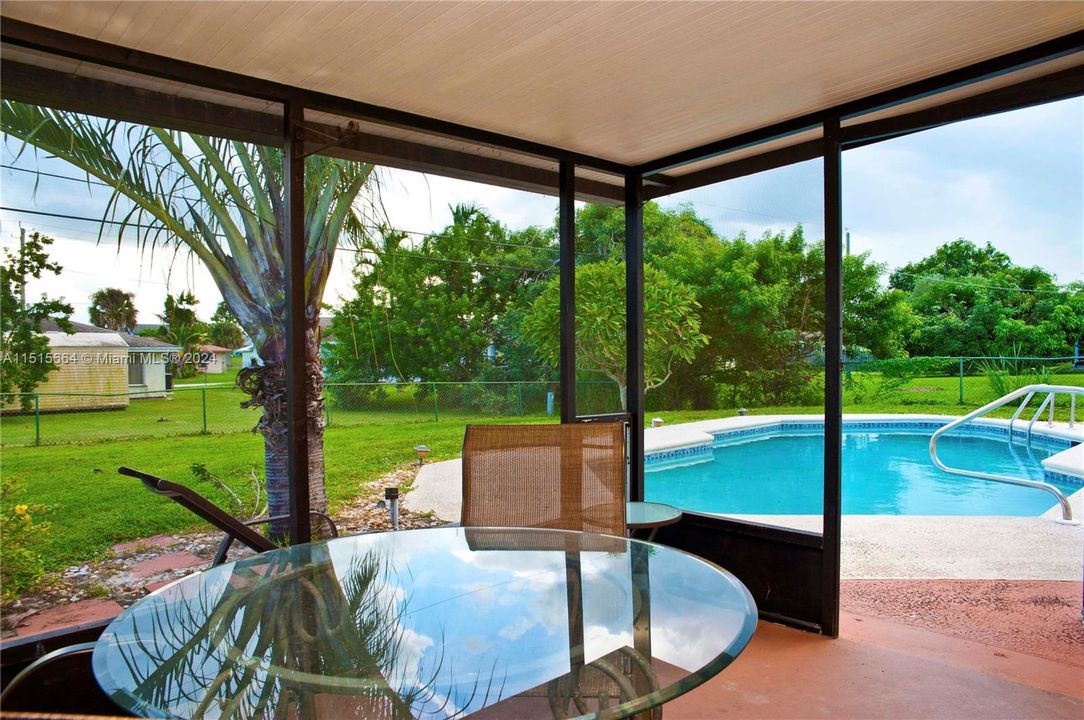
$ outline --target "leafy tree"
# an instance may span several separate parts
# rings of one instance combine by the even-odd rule
[[[208,333],[208,338],[211,343],[225,348],[234,349],[241,347],[245,342],[242,329],[224,302],[220,302],[211,318]]]
[[[33,231],[14,253],[5,247],[3,263],[0,267],[0,393],[20,393],[19,404],[24,412],[31,408],[31,393],[57,365],[49,355],[48,337],[41,330],[43,321],[51,319],[64,331],[73,332],[70,317],[73,311],[72,306],[60,300],[52,300],[43,295],[35,302],[25,302],[27,286],[31,278],[40,279],[43,273],[60,274],[62,269],[59,264],[48,259],[48,247],[54,240]]]
[[[1005,271],[1013,266],[1009,256],[997,250],[988,242],[983,249],[962,237],[939,247],[932,255],[898,269],[889,276],[889,287],[907,292],[914,290],[919,281],[928,276],[937,276],[943,278],[963,278],[975,276],[986,277]]]
[[[716,401],[718,383],[747,389],[748,402],[788,402],[808,388],[809,366],[823,350],[823,243],[808,243],[801,227],[789,234],[771,232],[752,242],[742,234],[733,239],[721,238],[689,205],[665,210],[650,202],[644,205],[645,262],[695,290],[702,330],[710,342],[697,352],[695,362],[676,364],[671,383],[654,397],[669,406],[711,407]],[[865,254],[844,258],[844,340],[850,348],[865,348],[884,358],[901,355],[911,319],[902,291],[885,291],[879,283],[884,269]],[[577,214],[577,250],[586,258],[623,252],[624,211],[620,208],[588,205]]]
[[[122,332],[134,328],[136,324],[137,313],[134,303],[135,294],[115,288],[104,288],[94,292],[91,296],[91,303],[88,311],[91,324],[104,328]]]
[[[517,327],[508,324],[509,313],[523,307],[519,299],[531,290],[535,280],[553,273],[556,259],[551,233],[535,228],[513,234],[478,207],[461,205],[452,208],[453,221],[449,226],[414,243],[404,232],[384,231],[379,245],[359,255],[355,271],[355,298],[344,302],[333,312],[332,331],[338,342],[326,352],[329,375],[333,382],[368,382],[389,379],[439,381],[472,381],[502,373],[498,365],[512,356],[517,364],[524,360]]]
[[[64,160],[115,189],[105,215],[119,219],[119,233],[135,234],[144,248],[183,247],[197,256],[212,277],[227,305],[252,340],[265,365],[241,371],[237,381],[251,397],[244,406],[263,408],[258,427],[265,440],[265,466],[270,512],[274,515],[289,513],[285,408],[286,303],[284,179],[282,150],[156,128],[139,126],[5,100],[0,113],[0,131]],[[310,502],[313,511],[327,509],[323,478],[323,382],[317,337],[321,300],[336,249],[345,236],[359,241],[365,236],[355,203],[372,178],[373,166],[314,155],[305,160],[305,300]],[[286,522],[275,522],[271,533],[283,536]]]
[[[1051,275],[1041,268],[1016,266],[1008,256],[989,245],[982,249],[960,238],[937,249],[933,254],[894,273],[892,282],[907,290],[907,298],[916,318],[906,337],[906,348],[912,355],[949,355],[982,356],[997,355],[1060,356],[1070,353],[1076,340],[1084,334],[1084,293],[1079,283],[1063,287],[1058,286]]]
[[[627,388],[625,282],[625,267],[623,262],[605,261],[586,264],[577,268],[576,280],[577,362],[579,367],[599,371],[618,385],[622,410],[627,409]],[[644,362],[645,388],[649,390],[659,387],[669,380],[677,361],[691,362],[698,349],[707,344],[708,338],[700,332],[699,307],[692,289],[676,281],[651,266],[645,266],[644,279],[645,334],[644,341]],[[558,278],[550,279],[524,317],[523,334],[553,366],[558,363],[560,350],[559,325],[560,286]]]

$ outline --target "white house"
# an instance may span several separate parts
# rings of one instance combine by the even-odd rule
[[[133,399],[137,399],[166,396],[168,390],[166,380],[167,363],[171,354],[180,352],[180,348],[162,340],[125,333],[121,333],[120,337],[128,345],[128,359],[127,372],[129,393]]]
[[[199,351],[200,355],[198,365],[201,372],[208,374],[220,374],[225,373],[228,366],[231,350],[215,345],[206,344],[199,347]]]

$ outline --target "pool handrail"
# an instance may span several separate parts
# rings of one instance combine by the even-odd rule
[[[1027,427],[1027,443],[1030,448],[1033,424],[1046,408],[1050,408],[1048,425],[1052,425],[1054,416],[1054,397],[1060,393],[1070,396],[1070,428],[1075,427],[1076,396],[1084,396],[1084,387],[1043,384],[1032,384],[1017,389],[967,414],[948,423],[934,432],[929,443],[930,458],[938,468],[945,472],[973,478],[1010,484],[1042,490],[1053,495],[1060,505],[1062,516],[1058,523],[1078,525],[1080,521],[1074,520],[1068,499],[1057,487],[1045,482],[950,467],[942,462],[937,453],[937,443],[941,436],[957,428],[1023,396],[1024,400],[1009,421],[1009,442],[1012,442],[1013,424],[1036,394],[1046,394],[1045,398],[1038,410],[1032,417]]]

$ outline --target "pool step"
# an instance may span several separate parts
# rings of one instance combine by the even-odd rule
[[[685,426],[670,426],[645,429],[645,470],[653,470],[706,462],[713,459],[714,436],[702,431]]]
[[[1084,485],[1084,442],[1042,460],[1046,482],[1065,482],[1077,485]]]

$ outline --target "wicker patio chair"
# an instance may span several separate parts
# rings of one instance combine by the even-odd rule
[[[118,472],[123,475],[140,479],[149,491],[170,498],[202,519],[226,533],[212,562],[212,567],[223,563],[235,539],[256,552],[265,552],[279,547],[270,540],[254,530],[251,526],[289,518],[285,515],[265,517],[242,521],[234,517],[189,488],[147,473],[126,467],[119,467]],[[321,519],[328,524],[331,537],[338,537],[338,530],[331,518],[323,513],[314,511],[310,513],[314,518]]]
[[[553,528],[624,536],[626,531],[625,499],[626,477],[625,431],[623,423],[577,423],[554,425],[467,425],[464,442],[462,475],[463,497],[461,521],[463,526],[530,527]]]

